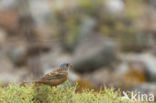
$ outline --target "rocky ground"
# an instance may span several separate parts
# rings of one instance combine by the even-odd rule
[[[69,4],[71,5],[61,6],[57,1],[53,1],[53,5],[51,5],[52,1],[48,0],[43,1],[39,0],[33,1],[29,3],[23,3],[31,7],[26,9],[23,6],[18,6],[19,1],[13,2],[8,2],[11,0],[1,0],[0,5],[0,28],[0,81],[7,82],[20,82],[24,80],[31,81],[39,77],[48,72],[53,68],[64,62],[71,62],[73,65],[73,69],[69,75],[69,79],[81,83],[82,88],[93,88],[98,89],[104,86],[126,89],[132,89],[136,88],[144,92],[152,92],[156,93],[155,89],[156,87],[155,83],[156,79],[156,28],[155,1],[151,0],[147,2],[144,0],[140,3],[139,7],[132,1],[128,0],[126,1],[116,0],[115,4],[112,0],[105,2],[101,0],[95,3],[92,3],[87,0],[86,3],[82,0]],[[134,11],[135,6],[140,9]],[[37,13],[35,8],[39,9]],[[22,5],[22,1],[19,3]],[[54,6],[55,3],[58,4]]]

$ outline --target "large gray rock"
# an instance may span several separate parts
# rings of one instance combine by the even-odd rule
[[[0,10],[5,10],[15,8],[16,4],[16,0],[0,0]]]
[[[117,47],[115,43],[111,40],[110,41],[107,37],[107,39],[104,39],[103,37],[96,35],[91,38],[80,44],[77,48],[74,55],[73,60],[73,64],[74,68],[73,69],[78,72],[84,72],[93,71],[99,68],[104,66],[108,66],[115,61],[116,61],[117,55],[116,57],[117,51]]]
[[[126,72],[129,68],[129,65],[127,64],[129,64],[134,67],[139,69],[139,68],[143,70],[146,74],[146,79],[147,77],[148,81],[155,82],[156,80],[156,68],[155,70],[156,66],[156,56],[149,52],[145,53],[141,53],[139,54],[133,53],[129,53],[120,55],[121,57],[120,56],[121,61],[124,61],[118,66],[117,67],[118,72],[122,73],[120,72],[124,71]]]
[[[8,56],[12,63],[16,66],[21,66],[25,64],[26,64],[27,56],[27,52],[26,43],[18,41],[15,42],[14,40],[14,44],[10,44],[12,43],[11,41],[8,45],[7,52]]]

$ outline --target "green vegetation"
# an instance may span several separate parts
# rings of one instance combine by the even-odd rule
[[[5,87],[0,87],[0,103],[146,103],[144,102],[140,102],[128,101],[127,99],[123,99],[123,98],[121,95],[120,91],[115,91],[114,89],[110,89],[106,88],[103,90],[99,92],[95,92],[94,90],[84,90],[84,91],[80,93],[76,93],[76,87],[78,86],[71,87],[67,86],[63,86],[59,88],[47,86],[45,85],[36,86],[32,84],[33,85],[20,86],[16,84],[10,84],[9,86]]]

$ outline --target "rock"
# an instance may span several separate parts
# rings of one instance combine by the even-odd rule
[[[135,66],[137,66],[137,69],[139,66],[140,70],[142,67],[142,69],[146,74],[147,81],[156,81],[156,68],[155,70],[156,66],[156,59],[155,55],[152,54],[147,52],[147,53],[136,54],[132,54],[132,53],[122,55],[121,59],[128,63],[129,64]]]
[[[112,86],[112,82],[113,78],[112,80],[113,76],[112,78],[112,73],[107,70],[109,69],[100,69],[102,70],[98,70],[92,73],[90,73],[84,76],[84,77],[90,81],[97,86],[96,87],[96,88],[103,87],[105,85],[107,85],[108,87],[108,85],[111,86]],[[110,78],[111,76],[111,80]]]
[[[93,73],[85,74],[84,77],[85,78],[95,85],[95,86],[97,90],[100,89],[101,89],[105,86],[109,87],[110,89],[110,87],[119,88],[124,87],[125,83],[124,85],[124,79],[123,75],[119,75],[115,73],[114,73],[111,71],[109,71],[109,68],[101,68],[101,69],[94,72]]]
[[[114,14],[118,15],[116,14],[121,15],[122,12],[123,14],[124,8],[124,2],[121,0],[107,0],[106,2],[105,9],[110,13]]]
[[[7,49],[9,59],[12,61],[15,66],[20,66],[26,64],[27,58],[27,47],[25,43],[20,41],[13,41],[14,43],[13,45],[11,41],[10,44],[8,46],[8,51]]]
[[[143,54],[140,58],[141,61],[145,64],[147,73],[148,73],[148,77],[150,81],[156,81],[156,57],[154,55],[146,53],[147,54]]]
[[[141,68],[129,67],[129,70],[123,75],[124,81],[124,89],[125,87],[128,88],[132,88],[133,87],[144,83],[147,82],[147,78],[145,74],[145,71]]]
[[[112,40],[108,39],[104,39],[104,38],[97,35],[96,35],[92,37],[93,38],[85,41],[85,42],[78,46],[78,47],[75,51],[75,53],[73,59],[73,67],[75,71],[80,72],[86,72],[93,71],[99,68],[104,66],[108,66],[112,63],[117,60],[117,50],[118,52],[117,45]]]
[[[16,0],[1,0],[0,3],[0,10],[7,10],[10,9],[8,10],[15,8],[16,8]]]
[[[96,72],[85,74],[84,77],[85,78],[95,85],[95,86],[97,89],[102,88],[105,86],[109,87],[109,88],[111,87],[125,89],[130,89],[142,84],[146,82],[146,77],[144,73],[145,72],[139,69],[132,68],[125,73],[120,73],[113,71],[113,72],[108,69],[110,68],[102,68],[99,70],[94,71]]]
[[[125,84],[128,84],[130,88],[131,87],[139,84],[145,83],[143,82],[147,82],[147,77],[146,70],[145,66],[141,63],[137,61],[134,61],[126,60],[126,56],[125,59],[123,56],[122,61],[122,62],[117,65],[119,66],[116,66],[116,71],[114,72],[120,75],[122,75],[125,80]]]

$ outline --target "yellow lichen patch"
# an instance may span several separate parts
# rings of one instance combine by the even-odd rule
[[[142,69],[132,68],[134,67],[130,68],[129,70],[125,75],[125,79],[126,81],[125,82],[130,85],[133,86],[131,85],[136,85],[146,82],[146,77],[144,71]]]
[[[76,91],[79,92],[81,92],[86,89],[94,89],[95,88],[93,84],[92,83],[88,81],[83,79],[84,78],[80,78],[77,82],[78,83],[78,87]]]

